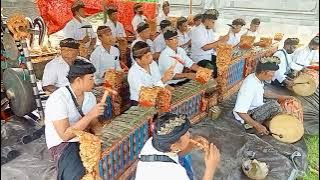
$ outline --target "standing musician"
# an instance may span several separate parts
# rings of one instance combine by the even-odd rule
[[[299,43],[299,39],[295,38],[289,38],[284,41],[284,46],[283,48],[278,50],[273,56],[277,57],[280,59],[279,70],[276,71],[274,76],[272,79],[272,83],[270,84],[277,86],[282,86],[291,87],[294,85],[293,82],[292,78],[294,78],[292,74],[292,72],[290,66],[292,62],[292,59],[291,54],[296,50]]]
[[[162,51],[158,62],[160,71],[162,75],[174,64],[177,63],[174,69],[174,73],[173,80],[168,81],[169,86],[170,85],[181,85],[187,82],[191,79],[195,80],[195,74],[194,72],[190,73],[183,73],[185,67],[189,68],[194,71],[196,72],[198,70],[199,66],[187,56],[187,54],[184,49],[178,46],[178,35],[177,31],[173,28],[166,29],[166,31],[164,34],[164,38],[166,42],[167,46],[165,50]]]
[[[45,65],[42,81],[43,90],[45,91],[52,92],[56,90],[61,87],[63,87],[70,84],[67,78],[68,73],[71,65],[73,65],[73,64],[77,58],[79,53],[79,48],[80,44],[75,40],[71,38],[68,38],[61,41],[60,40],[61,56],[56,57],[48,63]]]
[[[134,31],[137,33],[140,33],[138,32],[137,31],[138,25],[143,22],[145,23],[147,22],[147,18],[142,14],[144,13],[143,10],[142,4],[138,3],[134,5],[134,13],[135,15],[131,23]]]
[[[98,46],[91,55],[90,59],[92,63],[95,67],[97,71],[94,74],[95,79],[95,83],[96,85],[100,85],[105,82],[104,81],[104,76],[106,71],[110,69],[119,70],[121,70],[119,56],[120,58],[120,53],[118,49],[117,48],[113,46],[115,39],[112,35],[112,31],[110,27],[106,26],[99,26],[97,30],[98,37],[102,44]]]
[[[264,102],[264,98],[285,100],[293,97],[288,96],[284,96],[278,95],[269,90],[264,90],[264,81],[270,81],[279,67],[278,65],[280,60],[276,57],[270,57],[266,58],[262,58],[260,62],[259,61],[256,68],[256,72],[251,74],[245,78],[242,84],[238,93],[236,103],[234,108],[233,113],[236,119],[243,124],[246,123],[245,128],[248,129],[254,127],[258,134],[263,135],[267,135],[270,133],[267,129],[263,124],[265,121],[270,119],[276,115],[281,112],[281,108],[278,102],[274,100]]]
[[[107,14],[109,18],[109,19],[105,25],[109,27],[111,27],[110,28],[112,32],[112,36],[117,39],[126,37],[125,28],[124,30],[123,24],[118,21],[117,14],[118,12],[116,8],[110,8],[107,10]]]
[[[223,36],[220,40],[215,34],[213,30],[217,18],[216,14],[205,14],[207,13],[203,14],[202,23],[197,27],[193,30],[191,38],[191,56],[192,60],[196,62],[199,66],[213,69],[215,74],[215,77],[217,77],[216,58],[216,53],[215,49],[218,47],[219,43],[225,42],[227,40],[228,36]]]
[[[90,23],[85,20],[85,13],[84,8],[85,6],[82,0],[76,0],[73,4],[71,8],[72,13],[74,17],[73,18],[73,19],[68,22],[64,28],[63,31],[65,38],[72,38],[76,40],[80,41],[80,44],[85,44],[85,46],[88,50],[88,52],[92,52],[96,44],[97,39],[95,34]]]
[[[189,130],[191,125],[189,120],[186,116],[169,113],[165,113],[155,121],[155,127],[153,131],[153,136],[146,142],[139,155],[139,159],[136,174],[136,180],[187,180],[194,180],[194,175],[192,169],[190,170],[185,166],[180,163],[182,152],[187,153],[188,149],[191,145],[197,144],[204,152],[205,171],[202,180],[212,180],[215,172],[219,164],[220,158],[220,153],[216,146],[209,142],[205,139],[200,137],[190,138]]]
[[[292,61],[291,68],[296,72],[298,72],[309,66],[313,64],[319,64],[319,36],[315,36],[309,43],[308,46],[303,47],[299,48],[293,53],[292,57]]]
[[[153,59],[152,54],[150,48],[147,43],[140,41],[133,46],[133,56],[135,59],[136,63],[133,64],[128,73],[128,80],[130,92],[130,98],[133,105],[138,105],[140,91],[141,87],[151,87],[156,86],[165,87],[165,83],[172,79],[173,75],[173,66],[166,71],[162,77],[157,64]]]
[[[46,103],[45,116],[45,134],[46,142],[49,152],[56,164],[58,175],[58,180],[64,180],[81,179],[85,172],[79,153],[79,140],[74,134],[69,131],[70,129],[87,130],[96,123],[98,123],[97,118],[104,113],[105,103],[96,103],[96,99],[93,93],[91,92],[94,86],[94,80],[93,76],[95,69],[91,63],[78,59],[70,66],[70,70],[68,74],[68,78],[71,84],[60,88],[50,95]]]

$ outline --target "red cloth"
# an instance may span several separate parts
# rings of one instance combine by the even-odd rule
[[[37,0],[37,4],[40,14],[44,20],[48,28],[48,34],[51,34],[63,29],[67,22],[71,20],[73,16],[72,17],[71,7],[74,1],[75,0]],[[106,0],[107,7],[112,5],[118,7],[118,18],[120,22],[124,25],[126,31],[132,31],[131,22],[134,16],[133,7],[136,2],[117,0]],[[100,12],[103,10],[102,5],[102,0],[82,0],[85,4],[85,11],[87,15],[92,15]],[[144,13],[147,17],[151,19],[155,18],[156,7],[156,3],[150,3],[144,2],[143,5]]]

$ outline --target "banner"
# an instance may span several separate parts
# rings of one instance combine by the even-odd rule
[[[118,19],[124,26],[126,31],[133,32],[131,22],[134,16],[134,12],[133,10],[134,4],[138,2],[142,3],[144,11],[145,16],[150,19],[154,19],[156,11],[156,0],[136,0],[132,1],[124,0],[83,0],[85,7],[85,11],[88,16],[98,13],[103,11],[102,1],[106,1],[106,6],[116,6],[118,9]],[[71,10],[71,7],[74,1],[75,0],[37,0],[36,4],[37,4],[40,14],[44,20],[48,28],[48,33],[49,35],[58,31],[64,28],[64,27],[73,17]]]

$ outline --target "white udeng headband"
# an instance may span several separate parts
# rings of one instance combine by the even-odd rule
[[[165,127],[161,127],[159,131],[157,131],[157,134],[160,135],[166,135],[171,133],[175,128],[176,127],[183,125],[186,121],[184,116],[178,116],[180,117],[175,117],[175,119],[168,120],[170,121],[163,126]]]

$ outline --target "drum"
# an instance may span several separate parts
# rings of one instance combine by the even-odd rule
[[[305,69],[299,76],[294,79],[294,81],[295,85],[292,88],[292,89],[297,95],[304,96],[309,96],[315,93],[316,90],[319,84],[319,74],[317,71],[310,69]]]
[[[286,100],[282,102],[280,102],[280,104],[284,112],[274,117],[269,123],[269,129],[273,137],[282,142],[287,143],[294,143],[301,139],[304,134],[303,117],[303,112],[301,104],[298,100],[294,99],[289,99],[291,100]]]

